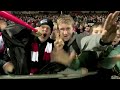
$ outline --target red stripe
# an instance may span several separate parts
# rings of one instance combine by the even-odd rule
[[[31,68],[30,73],[34,73],[33,74],[38,72],[40,70],[37,68]]]
[[[2,35],[1,31],[0,33],[0,37]]]
[[[38,45],[35,41],[33,44],[32,42],[32,51],[37,52],[38,50]]]

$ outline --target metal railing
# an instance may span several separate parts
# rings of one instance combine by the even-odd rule
[[[98,72],[91,72],[83,75],[79,74],[73,74],[75,73],[71,74],[49,74],[35,75],[2,75],[1,74],[0,79],[57,79],[55,78],[60,79],[71,79],[80,78],[90,75],[94,75]]]

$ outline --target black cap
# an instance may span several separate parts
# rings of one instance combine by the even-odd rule
[[[46,25],[50,26],[52,32],[53,28],[54,24],[53,24],[52,20],[48,19],[44,19],[40,21],[40,27],[42,25]]]

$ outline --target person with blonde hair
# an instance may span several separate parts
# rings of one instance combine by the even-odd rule
[[[115,36],[116,30],[116,26],[113,25],[116,19],[119,14],[119,11],[114,12],[116,13],[110,13],[107,18],[104,24],[101,29],[103,34],[98,35],[94,35],[86,36],[85,37],[81,34],[77,35],[74,31],[74,22],[73,18],[69,15],[63,15],[59,17],[57,21],[59,32],[60,33],[55,36],[58,37],[54,43],[53,55],[54,57],[53,61],[56,62],[63,64],[66,66],[70,67],[72,64],[72,68],[76,70],[82,67],[86,67],[86,60],[83,60],[83,58],[82,58],[75,59],[76,57],[76,55],[81,55],[80,53],[84,51],[91,51],[89,52],[96,51],[94,48],[106,45],[109,45],[107,44],[112,42]],[[96,67],[97,67],[97,61],[94,60],[95,59],[97,59],[97,54],[96,54],[93,52],[93,56],[94,54],[95,56],[90,57],[93,58],[92,60],[96,61],[95,62],[91,61],[89,61],[91,59],[88,57],[84,58],[85,59],[89,59],[88,61],[89,62],[88,67],[92,67],[92,69]],[[83,63],[82,61],[78,59],[82,59]],[[83,65],[81,64],[84,63]],[[89,56],[91,56],[90,54]]]

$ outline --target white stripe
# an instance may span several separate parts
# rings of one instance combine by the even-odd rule
[[[35,52],[31,51],[31,59],[33,62],[37,61],[38,63],[38,52]]]
[[[1,34],[0,39],[0,49],[3,49],[4,42]]]
[[[47,52],[48,46],[48,41],[45,49],[45,52]]]
[[[38,63],[38,52],[36,52],[36,59],[35,59]]]
[[[50,53],[51,53],[52,49],[52,43],[47,42],[46,49],[45,47],[45,52]]]
[[[52,43],[49,43],[48,53],[51,53],[52,51]]]

